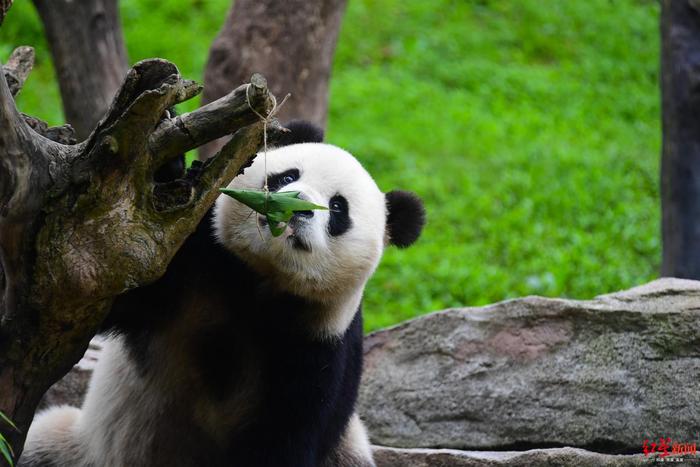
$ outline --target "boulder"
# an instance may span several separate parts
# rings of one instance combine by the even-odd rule
[[[463,451],[444,449],[404,449],[375,446],[373,450],[377,467],[512,467],[527,466],[531,467],[546,466],[609,467],[620,467],[649,465],[651,461],[642,454],[634,455],[606,455],[570,447],[547,449],[539,449],[523,451]]]
[[[570,446],[611,453],[641,453],[644,440],[657,441],[661,436],[683,444],[696,442],[700,433],[700,391],[696,390],[700,370],[700,282],[662,278],[647,285],[585,301],[531,297],[512,300],[480,308],[460,308],[433,313],[369,335],[365,342],[365,370],[358,408],[376,444],[397,447],[434,447],[473,450],[519,450],[557,446]],[[423,461],[409,465],[448,465]],[[401,451],[391,452],[387,458],[403,455]],[[539,456],[547,450],[537,450],[532,455]],[[420,454],[427,460],[434,454]]]

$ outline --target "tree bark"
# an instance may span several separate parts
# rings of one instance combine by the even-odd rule
[[[333,56],[345,7],[347,0],[236,0],[222,29],[213,43],[205,70],[203,102],[207,103],[219,98],[235,84],[256,71],[276,78],[271,92],[279,96],[291,93],[291,97],[279,114],[282,121],[292,118],[302,118],[325,128],[327,116],[328,98],[328,88]],[[199,157],[204,160],[219,149],[224,142],[218,141],[200,148]]]
[[[4,20],[5,17],[13,2],[13,0],[0,0],[0,26]]]
[[[700,0],[664,0],[662,4],[661,25],[662,52],[661,61],[663,124],[663,148],[661,166],[662,225],[663,251],[661,275],[700,280],[700,11]]]
[[[139,62],[128,73],[107,114],[85,142],[75,145],[59,143],[37,133],[17,110],[6,79],[0,79],[0,292],[0,410],[14,420],[22,432],[18,434],[0,423],[0,431],[10,441],[19,457],[25,434],[42,394],[77,362],[109,310],[114,297],[123,291],[157,280],[185,238],[191,233],[218,195],[218,187],[228,183],[262,144],[262,124],[253,109],[262,115],[270,111],[273,99],[262,76],[254,74],[249,85],[241,86],[219,100],[190,113],[163,120],[165,109],[199,94],[201,86],[181,78],[175,65],[160,59]],[[160,184],[153,181],[154,172],[171,158],[232,132],[234,136],[214,157],[180,179]],[[4,68],[4,72],[17,75],[16,70]]]
[[[34,4],[42,20],[56,69],[66,120],[75,128],[77,136],[80,140],[85,139],[98,122],[105,114],[128,69],[128,62],[119,18],[117,0],[34,0]],[[237,83],[243,82],[247,77]]]

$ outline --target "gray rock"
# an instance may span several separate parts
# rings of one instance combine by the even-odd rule
[[[430,314],[368,336],[365,342],[365,373],[358,407],[375,443],[395,447],[435,447],[478,450],[524,449],[553,446],[574,446],[601,452],[641,452],[644,439],[655,440],[663,436],[678,442],[696,442],[700,436],[700,391],[696,390],[700,373],[700,282],[665,278],[627,291],[583,301],[527,297],[485,307],[454,309]]]
[[[51,406],[62,405],[67,405],[80,407],[88,387],[91,376],[100,354],[102,348],[103,338],[100,336],[95,336],[91,341],[87,350],[83,357],[72,369],[67,375],[56,383],[46,392],[39,405],[38,410]]]
[[[444,449],[403,449],[374,446],[373,451],[377,467],[486,467],[527,466],[534,467],[541,466],[614,467],[650,465],[650,459],[641,454],[635,455],[604,455],[580,449],[570,448],[539,449],[524,451],[463,451]]]

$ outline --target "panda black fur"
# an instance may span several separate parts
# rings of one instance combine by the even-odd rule
[[[362,367],[361,294],[386,245],[407,246],[417,239],[425,220],[421,201],[407,192],[381,193],[372,179],[349,153],[319,142],[323,133],[311,125],[295,122],[283,143],[291,145],[267,153],[270,190],[301,190],[301,197],[331,207],[331,211],[299,212],[281,238],[271,238],[263,218],[228,197],[221,197],[174,257],[164,276],[155,283],[118,296],[106,325],[112,332],[91,382],[83,408],[54,407],[38,415],[30,429],[20,466],[88,467],[115,466],[369,467],[374,465],[365,429],[354,411]],[[236,188],[261,188],[265,166],[260,157],[231,184]]]

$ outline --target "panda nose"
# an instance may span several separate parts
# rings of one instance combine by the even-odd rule
[[[307,218],[311,218],[314,216],[314,212],[311,210],[307,210],[305,211],[297,211],[295,212],[293,217]]]

